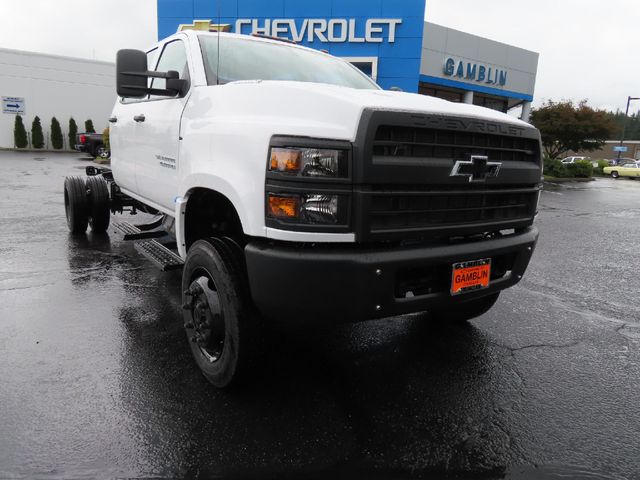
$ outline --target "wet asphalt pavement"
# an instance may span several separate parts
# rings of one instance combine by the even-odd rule
[[[304,337],[272,336],[270,354],[249,385],[235,392],[218,392],[205,381],[192,361],[180,320],[179,273],[161,274],[117,234],[71,237],[65,224],[62,188],[64,176],[81,173],[87,162],[74,155],[0,152],[0,478],[29,478],[281,476],[402,478],[406,477],[513,478],[640,478],[640,181],[602,179],[592,183],[545,187],[538,222],[542,238],[523,283],[503,294],[495,309],[467,326],[447,326],[413,316],[340,327]]]

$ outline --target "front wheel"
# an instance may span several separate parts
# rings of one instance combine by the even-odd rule
[[[257,355],[257,317],[252,309],[240,260],[238,256],[224,239],[211,239],[196,241],[190,248],[183,270],[182,279],[184,325],[194,359],[207,380],[218,388],[225,388],[249,370]]]
[[[462,301],[444,308],[434,309],[429,312],[430,316],[435,318],[444,322],[459,323],[464,323],[482,315],[490,310],[498,300],[500,292],[477,299],[468,301]]]
[[[612,171],[611,173],[611,177],[615,179],[619,178],[619,174],[618,171]]]

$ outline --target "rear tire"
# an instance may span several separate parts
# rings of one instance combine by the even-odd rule
[[[197,241],[191,246],[183,269],[182,280],[184,325],[194,359],[204,376],[210,383],[219,388],[224,388],[237,383],[252,367],[258,357],[259,333],[258,317],[253,308],[247,287],[241,260],[224,239],[212,238]]]
[[[611,173],[611,177],[615,179],[619,178],[619,173],[616,171],[612,171]]]
[[[66,177],[64,184],[64,196],[66,217],[68,228],[72,233],[77,234],[86,232],[88,223],[89,211],[89,203],[84,179],[80,177]]]
[[[484,297],[451,305],[445,308],[438,309],[434,309],[428,312],[432,317],[447,323],[465,323],[484,314],[490,310],[498,300],[500,292]]]
[[[91,228],[94,233],[104,233],[108,228],[110,220],[110,203],[108,187],[106,181],[100,177],[95,176],[86,178],[86,189],[88,194],[89,204],[89,215],[88,222]]]

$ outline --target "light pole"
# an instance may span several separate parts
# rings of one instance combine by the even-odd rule
[[[628,115],[631,101],[634,100],[640,100],[640,97],[633,97],[629,96],[628,98],[623,126],[622,136],[620,142],[620,147],[618,150],[617,160],[619,161],[621,156],[623,144],[625,139],[626,129],[628,119]]]

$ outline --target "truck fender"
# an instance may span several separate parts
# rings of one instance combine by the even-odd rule
[[[229,183],[222,178],[206,174],[195,174],[189,176],[184,179],[180,191],[184,193],[175,199],[175,228],[176,240],[180,256],[184,259],[187,255],[185,219],[188,202],[191,193],[197,189],[206,189],[222,195],[228,199],[235,209],[238,215],[243,232],[248,235],[265,236],[264,225],[264,220],[261,225],[256,225],[256,219],[251,219],[241,201],[239,192]]]

